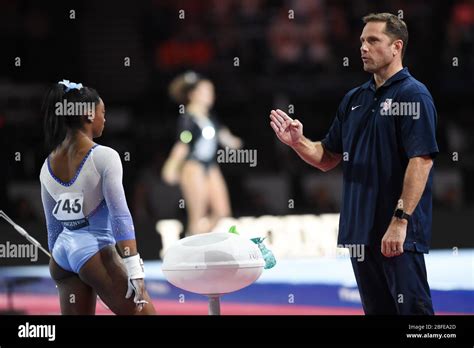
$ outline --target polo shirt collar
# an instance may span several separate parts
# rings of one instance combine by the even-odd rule
[[[381,87],[386,87],[390,86],[393,82],[399,81],[411,76],[409,72],[407,67],[405,67],[388,79]],[[364,84],[362,86],[363,89],[370,89],[374,91],[376,90],[375,85],[374,77],[372,75],[371,79]]]

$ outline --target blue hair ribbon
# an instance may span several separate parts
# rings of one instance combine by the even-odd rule
[[[83,87],[82,83],[77,83],[71,82],[68,80],[63,79],[62,81],[58,82],[58,84],[62,84],[62,85],[66,86],[66,88],[65,92],[69,92],[70,90],[75,89],[79,90],[83,88]]]

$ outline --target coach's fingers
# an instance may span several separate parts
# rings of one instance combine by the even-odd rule
[[[275,116],[276,117],[282,118],[281,115],[280,116],[276,110],[271,110],[271,113],[270,114]]]
[[[301,121],[300,123],[299,120],[295,119],[292,121],[291,121],[290,125],[294,128],[298,129],[298,128],[302,127]]]
[[[282,117],[279,113],[275,112],[274,115],[279,121],[282,124],[284,124],[286,120],[284,117]]]
[[[289,117],[286,113],[279,109],[276,110],[276,111],[278,115],[282,117],[283,119],[293,121],[293,119]]]
[[[279,127],[283,125],[284,121],[282,117],[277,114],[273,109],[270,115],[270,116],[270,117]]]
[[[278,132],[283,132],[285,128],[283,124],[274,116],[272,114],[271,118],[272,122],[277,126],[278,130]]]
[[[397,242],[397,255],[399,255],[403,253],[404,251],[403,246],[403,242]]]
[[[280,122],[276,117],[272,117],[272,121],[278,126],[278,129],[279,133],[284,133],[286,128],[289,126],[284,123],[286,122]]]
[[[393,239],[390,243],[390,249],[391,257],[396,256],[397,256],[399,251],[398,246],[398,242],[394,240]]]
[[[271,120],[270,124],[272,128],[277,135],[281,132],[280,131],[277,125],[272,121]]]
[[[401,249],[399,243],[400,242],[393,240],[395,241],[391,241],[390,245],[390,249],[391,257],[397,256],[401,254]]]
[[[382,242],[381,250],[382,254],[386,257],[390,257],[390,255],[388,241],[383,239]]]

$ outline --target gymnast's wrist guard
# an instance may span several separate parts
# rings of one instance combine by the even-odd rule
[[[125,265],[129,279],[141,279],[145,278],[144,268],[144,264],[142,259],[141,259],[139,254],[137,253],[136,255],[128,257],[122,259]]]

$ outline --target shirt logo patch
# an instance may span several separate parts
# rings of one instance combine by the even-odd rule
[[[352,106],[351,109],[352,111],[356,109],[362,105],[358,105],[356,106]]]
[[[391,107],[392,103],[392,99],[387,98],[383,104],[382,105],[382,109],[384,112],[388,111]]]

